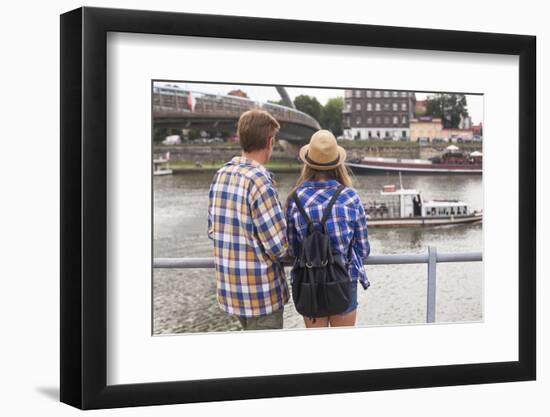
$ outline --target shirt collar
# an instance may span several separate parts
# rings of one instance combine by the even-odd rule
[[[251,166],[259,169],[265,172],[271,177],[272,177],[272,173],[264,166],[257,161],[250,158],[247,158],[241,155],[240,156],[236,156],[232,158],[229,164],[238,165],[242,165]]]
[[[240,165],[248,165],[256,167],[260,167],[263,168],[263,165],[256,161],[252,159],[244,157],[245,156],[234,156],[230,162],[231,164]]]
[[[337,187],[339,184],[336,180],[332,179],[331,180],[325,181],[305,181],[302,186],[305,187],[321,188],[332,187]]]

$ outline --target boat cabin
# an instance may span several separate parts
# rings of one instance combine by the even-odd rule
[[[422,210],[422,214],[424,217],[437,216],[455,216],[466,215],[470,214],[469,209],[466,203],[458,201],[430,201],[423,204]]]
[[[413,217],[438,217],[461,216],[470,214],[469,208],[466,203],[456,200],[450,200],[446,201],[442,200],[424,201],[420,192],[414,189],[398,189],[393,185],[386,185],[380,193],[385,199],[389,199],[389,203],[382,203],[377,206],[381,206],[382,210],[375,206],[373,213],[370,206],[367,214],[375,214],[389,215],[389,217],[398,217],[402,218]]]

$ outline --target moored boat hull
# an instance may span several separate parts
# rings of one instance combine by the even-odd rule
[[[174,172],[170,169],[161,169],[153,171],[153,175],[156,176],[172,175],[173,173]]]
[[[382,162],[380,163],[365,162],[361,163],[348,163],[346,164],[358,173],[365,172],[391,172],[414,173],[438,173],[475,174],[482,174],[482,168],[476,165],[469,166],[467,165],[456,165],[434,164],[411,164],[389,163]]]
[[[374,227],[417,227],[440,226],[450,225],[471,224],[482,223],[482,213],[475,213],[471,215],[459,216],[446,216],[395,218],[371,217],[367,218],[367,225],[369,228]]]

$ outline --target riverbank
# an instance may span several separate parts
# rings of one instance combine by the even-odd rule
[[[175,174],[209,172],[215,172],[227,161],[216,161],[214,162],[210,162],[198,165],[190,162],[170,162],[169,167],[173,172]],[[300,173],[302,166],[302,164],[298,162],[274,161],[266,164],[266,168],[273,173]]]
[[[217,144],[154,145],[154,154],[158,156],[170,153],[170,167],[176,173],[214,171],[233,157],[240,154],[241,150],[238,143],[221,143]],[[421,144],[414,142],[388,141],[371,140],[355,141],[342,140],[338,143],[347,150],[348,160],[361,159],[365,157],[380,157],[410,159],[427,159],[441,155],[449,144],[444,143]],[[301,145],[280,141],[274,147],[271,161],[268,165],[269,169],[277,173],[289,172],[294,173],[300,171],[301,165],[296,158]],[[466,152],[471,152],[475,150],[482,151],[482,143],[457,144],[457,146]]]

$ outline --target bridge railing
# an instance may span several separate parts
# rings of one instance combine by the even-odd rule
[[[365,265],[385,265],[408,264],[427,264],[427,289],[426,312],[426,322],[431,323],[435,322],[436,312],[436,288],[437,282],[436,267],[438,263],[448,263],[477,262],[482,261],[482,252],[460,253],[438,253],[436,248],[430,246],[426,253],[416,254],[374,255],[369,256],[365,261]],[[215,268],[214,258],[155,258],[153,262],[153,268],[164,268],[188,269],[205,268]],[[282,263],[286,266],[291,266],[291,260]]]
[[[273,103],[263,103],[235,96],[221,96],[203,95],[197,96],[195,106],[192,112],[187,101],[184,98],[169,94],[154,93],[153,110],[157,112],[169,112],[180,113],[185,112],[203,114],[212,114],[233,116],[239,115],[248,110],[255,108],[261,108],[271,113],[274,117],[280,121],[295,122],[309,125],[316,129],[320,128],[318,122],[311,116],[301,111]]]

